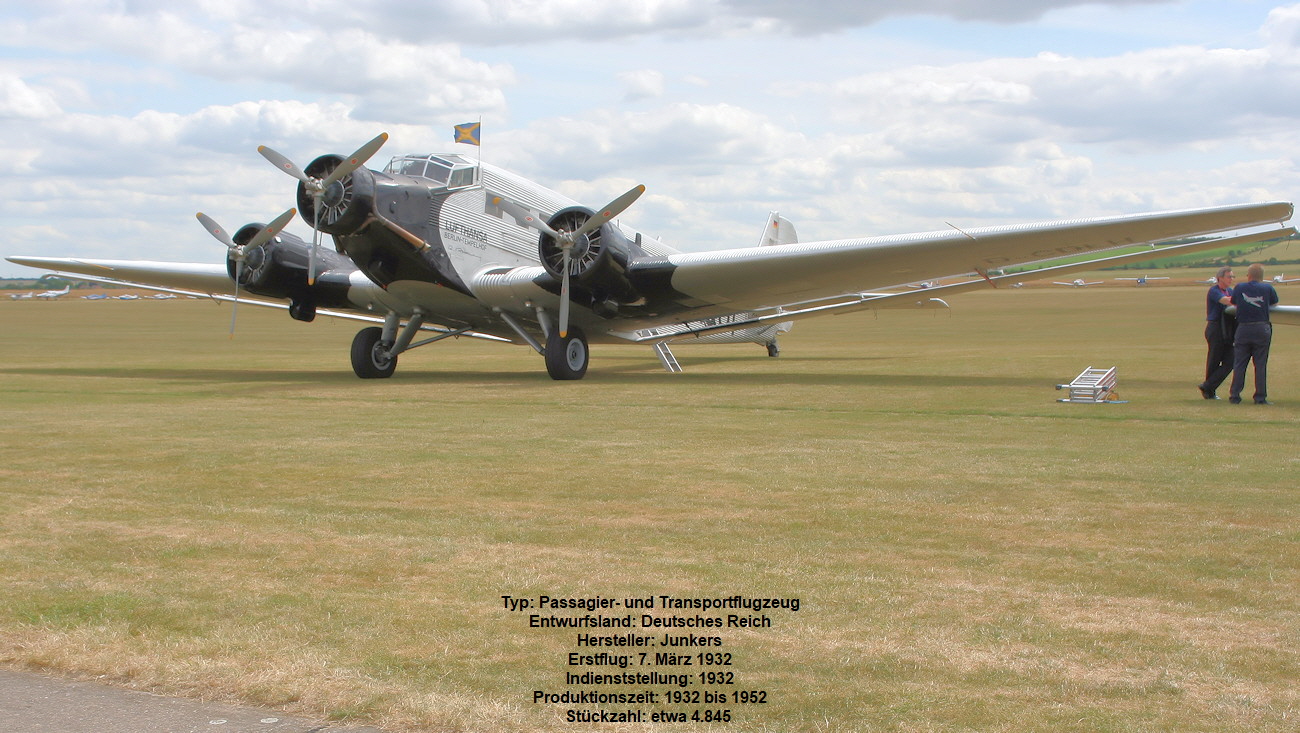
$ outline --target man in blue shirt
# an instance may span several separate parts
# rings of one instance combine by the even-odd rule
[[[1238,405],[1241,401],[1241,392],[1244,386],[1246,366],[1253,360],[1255,390],[1253,398],[1256,404],[1268,404],[1266,382],[1267,363],[1272,334],[1268,308],[1280,302],[1277,293],[1271,284],[1263,281],[1263,268],[1261,264],[1251,264],[1248,270],[1248,281],[1235,286],[1232,295],[1232,303],[1236,306],[1238,326],[1235,338],[1233,379],[1230,388],[1230,402]]]
[[[1234,277],[1231,267],[1225,267],[1219,269],[1215,277],[1215,284],[1210,287],[1207,293],[1207,309],[1205,333],[1208,349],[1205,379],[1198,387],[1204,399],[1217,399],[1216,390],[1233,370],[1233,344],[1237,321],[1233,315],[1225,313],[1225,308],[1232,304],[1231,295]]]

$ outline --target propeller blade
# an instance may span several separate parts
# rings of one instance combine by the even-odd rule
[[[244,261],[242,255],[236,262],[235,285],[235,299],[232,303],[232,315],[230,327],[229,338],[233,340],[235,333],[237,309],[240,291],[240,281]]]
[[[388,133],[382,133],[361,147],[350,157],[346,159],[327,176],[321,183],[321,189],[327,189],[331,185],[350,174],[360,167],[382,147],[388,138]]]
[[[492,204],[509,214],[523,225],[533,228],[558,240],[564,238],[561,234],[553,229],[545,222],[535,216],[522,206],[499,196],[492,199]]]
[[[323,195],[318,193],[314,198],[314,204],[313,208],[314,212],[313,235],[312,245],[309,251],[308,274],[307,280],[308,286],[314,285],[315,277],[315,265],[317,250],[321,233],[319,228],[320,220],[320,212]]]
[[[558,330],[561,338],[566,338],[570,305],[569,293],[570,289],[570,254],[572,245],[570,241],[569,246],[563,247],[563,266],[561,299]]]
[[[278,168],[284,170],[289,174],[305,184],[312,184],[312,180],[288,158],[268,147],[263,145],[258,147],[258,152],[265,158]]]
[[[260,231],[245,245],[248,248],[254,248],[263,244],[279,234],[292,219],[297,214],[296,209],[291,208],[283,213]]]
[[[575,239],[594,230],[600,226],[615,218],[633,204],[646,190],[644,185],[638,185],[614,200],[588,220],[571,235]]]
[[[212,219],[202,212],[197,212],[196,217],[198,220],[212,236],[232,250],[237,249],[237,246],[223,228]]]

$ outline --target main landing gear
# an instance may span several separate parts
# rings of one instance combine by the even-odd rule
[[[567,335],[562,337],[557,333],[552,333],[546,342],[544,354],[548,374],[555,380],[580,380],[585,376],[589,362],[589,350],[585,335],[578,327],[570,327]]]
[[[357,376],[363,379],[378,379],[391,377],[395,370],[398,357],[389,354],[388,345],[383,342],[383,329],[379,327],[368,327],[358,332],[354,338],[351,349],[351,358],[353,369]]]
[[[569,326],[566,336],[560,336],[557,329],[544,309],[536,308],[538,322],[546,338],[544,346],[512,316],[503,310],[497,309],[496,314],[518,334],[521,339],[544,357],[548,375],[553,379],[559,381],[579,380],[584,377],[588,367],[590,354],[587,340],[584,332],[576,326]]]
[[[445,332],[417,343],[412,343],[412,338],[420,330],[424,316],[417,311],[399,331],[400,319],[396,314],[389,314],[383,327],[368,327],[359,331],[354,338],[350,353],[353,370],[358,377],[364,379],[382,379],[391,377],[395,372],[398,356],[406,350],[469,332],[468,327]],[[543,346],[530,334],[517,326],[513,319],[503,313],[504,318],[536,350],[543,355],[548,373],[554,380],[572,381],[583,379],[588,368],[590,355],[587,338],[581,328],[571,327],[566,336],[560,337],[543,315],[544,328],[551,334]]]
[[[399,332],[400,317],[393,312],[387,316],[383,327],[367,327],[358,332],[354,338],[351,349],[351,361],[355,374],[362,379],[381,379],[391,377],[395,371],[398,355],[407,350],[469,332],[469,328],[462,328],[453,330],[435,329],[439,335],[412,344],[413,337],[420,331],[424,321],[424,315],[417,310]]]

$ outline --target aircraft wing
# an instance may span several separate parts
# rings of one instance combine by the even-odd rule
[[[633,342],[651,342],[695,336],[774,323],[793,321],[824,315],[879,309],[942,309],[950,306],[940,297],[1012,284],[1030,275],[1036,278],[1058,276],[1154,259],[1291,236],[1298,232],[1293,226],[1228,237],[1214,238],[1185,244],[1154,247],[1145,251],[1092,259],[1035,270],[1031,272],[979,277],[958,282],[937,285],[923,291],[865,292],[786,305],[778,308],[758,309],[741,319],[713,322],[708,319],[683,323],[675,327],[649,329],[618,334]],[[1300,306],[1276,306],[1272,309],[1275,321],[1300,325]]]
[[[224,264],[113,260],[13,256],[5,259],[15,263],[35,268],[52,270],[64,276],[82,275],[87,277],[76,278],[90,281],[129,285],[137,287],[181,294],[208,295],[219,294],[234,295],[234,285]]]
[[[646,263],[646,276],[668,279],[682,306],[723,306],[732,311],[762,308],[974,272],[983,273],[1010,266],[1134,245],[1277,224],[1292,217],[1291,203],[1269,203],[980,229],[945,231],[865,239],[852,239],[671,255],[657,262]]]
[[[224,265],[189,263],[14,256],[5,258],[17,264],[54,271],[67,278],[208,299],[285,310],[289,309],[289,304],[282,301],[251,297],[245,294],[235,297],[234,285]],[[383,323],[385,319],[381,316],[336,309],[319,309],[318,315],[364,322]],[[458,331],[455,335],[506,343],[511,340],[489,334],[472,331]],[[452,329],[425,323],[418,330],[439,333],[452,333]]]
[[[1272,322],[1285,325],[1300,326],[1300,306],[1278,305],[1270,307],[1270,318]]]

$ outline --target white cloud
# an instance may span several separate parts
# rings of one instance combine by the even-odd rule
[[[1300,45],[1300,4],[1275,8],[1269,12],[1267,22],[1260,33],[1276,53],[1294,52]]]
[[[71,54],[91,52],[115,54],[125,64],[142,63],[173,68],[181,73],[235,85],[251,82],[352,97],[358,116],[397,121],[415,121],[468,109],[499,115],[505,108],[503,89],[515,83],[510,68],[465,58],[457,44],[435,38],[419,43],[404,42],[370,30],[348,26],[284,26],[279,22],[255,22],[267,9],[264,4],[249,5],[250,15],[222,25],[186,6],[165,6],[142,13],[128,13],[119,5],[107,4],[17,23],[13,33],[19,45],[54,49]],[[302,10],[296,3],[283,8],[291,19]]]
[[[643,70],[620,73],[619,78],[626,88],[625,101],[637,101],[662,97],[664,93],[664,85],[665,81],[663,73],[655,70]]]
[[[267,219],[293,203],[293,182],[255,154],[266,143],[303,165],[320,153],[348,153],[383,129],[394,136],[384,155],[450,148],[450,124],[484,117],[484,157],[597,206],[640,181],[650,190],[626,216],[630,222],[687,248],[751,244],[768,208],[794,217],[805,239],[941,228],[945,219],[967,226],[1296,196],[1300,66],[1295,51],[1300,5],[1259,11],[1257,42],[1212,49],[1199,40],[1088,54],[1043,45],[1023,55],[972,45],[982,27],[940,19],[977,17],[983,24],[1025,22],[1077,2],[877,2],[836,4],[707,1],[613,2],[468,0],[461,3],[400,3],[395,0],[321,0],[307,13],[289,0],[194,2],[70,0],[1,13],[16,52],[0,64],[0,211],[7,221],[5,254],[220,258],[192,218],[202,208],[232,230],[247,221]],[[877,36],[871,22],[921,12],[960,41]],[[1124,2],[1089,8],[1122,17]],[[1042,26],[1028,23],[1021,32],[1038,40]],[[905,51],[888,57],[866,53],[882,47]]]
[[[21,78],[8,74],[0,73],[0,118],[31,120],[36,120],[54,117],[62,111],[53,94],[47,90],[31,86]]]
[[[785,0],[722,0],[722,5],[738,16],[774,21],[777,27],[800,33],[821,33],[869,25],[891,17],[918,15],[945,17],[959,20],[1001,23],[1013,23],[1033,20],[1052,10],[1096,3],[1092,0],[834,0],[814,3],[792,3]],[[1111,0],[1103,4],[1115,6],[1169,3],[1173,0]]]

